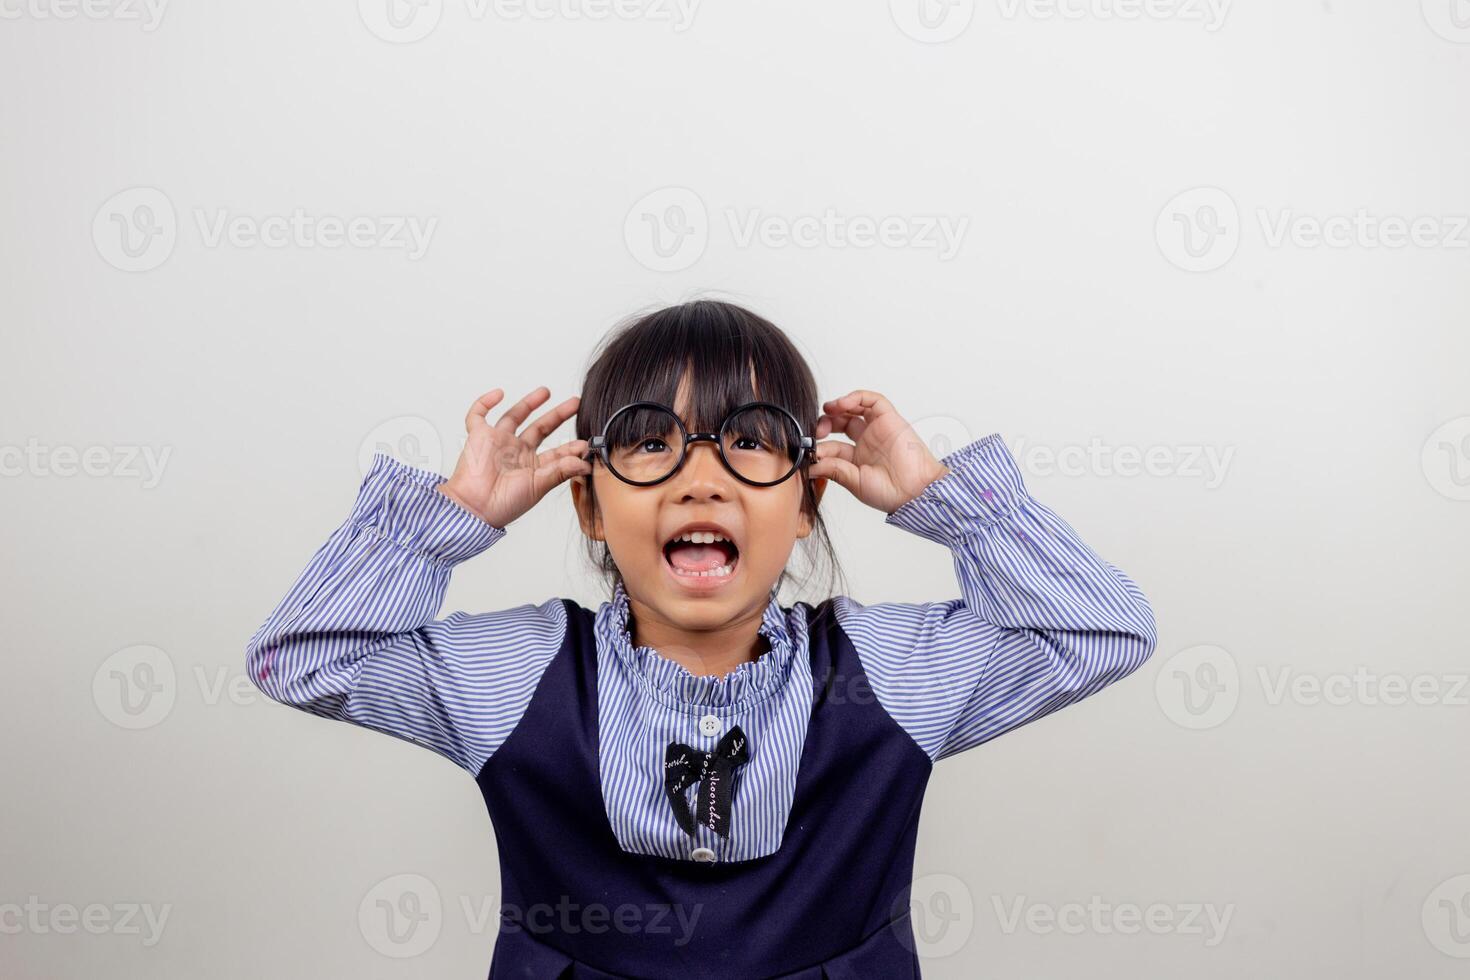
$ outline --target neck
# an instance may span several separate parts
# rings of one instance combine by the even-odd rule
[[[743,663],[755,660],[769,650],[769,641],[758,630],[763,620],[764,608],[743,616],[738,621],[709,629],[689,630],[661,619],[653,609],[630,597],[628,630],[635,646],[650,646],[661,655],[678,663],[695,676],[724,676]]]

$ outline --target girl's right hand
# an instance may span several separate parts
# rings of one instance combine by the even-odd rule
[[[492,389],[476,401],[466,416],[467,441],[453,472],[437,489],[493,526],[502,529],[531,508],[551,489],[573,476],[591,474],[592,466],[585,458],[587,440],[574,440],[550,450],[537,452],[542,440],[576,412],[580,398],[573,396],[538,418],[517,436],[516,430],[533,410],[550,396],[548,387],[538,387],[513,406],[493,425],[487,422],[488,411],[503,399],[503,389]]]

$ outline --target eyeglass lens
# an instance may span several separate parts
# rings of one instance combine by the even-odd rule
[[[606,434],[610,466],[627,481],[646,482],[662,479],[673,472],[681,459],[683,433],[674,414],[665,409],[639,405],[621,412],[610,421]],[[724,427],[722,443],[726,459],[737,474],[750,481],[763,483],[781,480],[796,468],[801,434],[790,417],[771,408],[757,406],[741,410],[729,417]]]

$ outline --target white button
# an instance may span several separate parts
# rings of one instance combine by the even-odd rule
[[[710,848],[704,847],[698,847],[691,852],[690,856],[693,860],[703,862],[711,862],[715,860],[715,853]]]
[[[721,720],[716,716],[712,714],[707,714],[701,718],[699,723],[701,732],[707,736],[715,736],[721,733],[722,725]]]

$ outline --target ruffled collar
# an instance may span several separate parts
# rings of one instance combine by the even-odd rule
[[[785,611],[780,606],[773,590],[757,632],[767,638],[770,649],[754,660],[741,663],[723,677],[693,674],[681,664],[662,655],[651,646],[635,646],[627,628],[630,609],[628,596],[622,582],[618,580],[611,600],[602,604],[597,616],[598,631],[616,654],[619,662],[659,700],[674,707],[699,708],[740,708],[762,699],[781,687],[789,673],[795,650]]]

